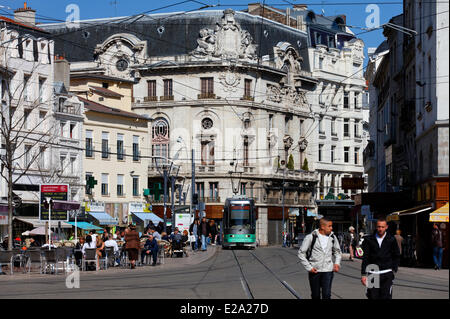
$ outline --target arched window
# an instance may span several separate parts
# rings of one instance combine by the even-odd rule
[[[306,22],[310,23],[314,23],[316,22],[316,18],[314,12],[310,11],[310,13],[309,11],[306,17]]]
[[[167,121],[163,118],[159,118],[155,120],[152,126],[152,156],[159,156],[167,158],[169,157],[169,126]],[[156,163],[161,164],[167,163],[167,161],[163,159],[157,159],[153,158],[153,163],[156,164]]]

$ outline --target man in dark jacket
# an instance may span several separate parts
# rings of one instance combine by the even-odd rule
[[[363,256],[361,271],[362,278],[361,279],[362,284],[368,288],[366,294],[369,299],[392,299],[392,285],[394,278],[394,273],[397,272],[400,259],[400,252],[395,238],[386,232],[388,226],[385,219],[381,218],[377,220],[376,233],[365,237],[362,244]]]
[[[142,250],[141,257],[142,264],[144,263],[144,259],[146,255],[152,255],[153,261],[152,266],[155,266],[157,261],[158,249],[158,245],[157,240],[152,236],[154,235],[149,235],[149,237],[146,241],[144,245],[144,249]]]
[[[198,234],[201,239],[202,244],[201,251],[206,251],[207,249],[206,237],[210,236],[210,228],[208,222],[207,222],[205,217],[203,217],[200,224],[198,228]]]
[[[443,238],[441,230],[439,228],[437,223],[434,223],[432,232],[431,236],[433,251],[433,258],[435,266],[435,270],[437,270],[441,269],[442,265],[443,245]]]

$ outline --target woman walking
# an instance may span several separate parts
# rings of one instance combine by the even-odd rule
[[[137,233],[135,225],[130,224],[129,227],[129,231],[125,233],[126,251],[127,249],[129,259],[131,263],[131,269],[135,269],[135,263],[138,258],[138,254],[140,246],[139,234]]]

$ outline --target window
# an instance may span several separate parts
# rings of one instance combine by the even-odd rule
[[[165,79],[163,80],[164,84],[164,96],[167,97],[171,97],[173,95],[172,86],[173,88],[172,79]]]
[[[39,78],[39,102],[42,103],[45,101],[45,95],[44,97],[45,92],[44,90],[45,83],[45,79],[43,78]]]
[[[323,69],[323,63],[324,59],[323,57],[319,57],[318,62],[318,67],[319,69]]]
[[[325,134],[323,127],[323,118],[320,118],[319,121],[319,126],[318,124],[319,130],[319,134]]]
[[[350,108],[349,107],[349,94],[350,93],[346,92],[344,94],[344,103],[343,107],[346,109]]]
[[[46,169],[46,163],[45,158],[46,148],[42,146],[40,146],[39,151],[39,169]]]
[[[65,136],[65,127],[66,123],[65,121],[61,121],[60,124],[60,136],[63,137]]]
[[[36,40],[33,40],[33,57],[35,62],[38,62],[39,61],[39,57],[38,44]]]
[[[148,82],[147,80],[148,88],[148,97],[155,97],[157,96],[156,89],[156,80],[149,80]]]
[[[240,186],[240,195],[246,195],[246,187],[247,183],[241,183]]]
[[[336,48],[335,40],[334,36],[328,36],[328,47],[331,48]]]
[[[344,147],[344,162],[347,163],[349,162],[349,151],[350,147]]]
[[[315,37],[316,42],[316,46],[318,44],[321,44],[322,40],[322,37],[320,33],[316,32],[315,31],[315,35],[316,39]]]
[[[86,130],[86,147],[85,145],[86,151],[86,157],[93,157],[93,144],[92,131],[90,130]]]
[[[304,120],[300,120],[299,131],[301,138],[303,135],[303,128]]]
[[[217,201],[219,198],[218,190],[219,192],[218,186],[218,182],[211,182],[209,183],[210,189],[210,199],[214,200],[212,201]]]
[[[324,146],[323,144],[319,144],[318,157],[318,161],[321,162],[322,160],[322,154],[323,146]]]
[[[169,128],[168,124],[166,120],[162,118],[157,118],[154,122],[152,129],[152,156],[157,157],[155,156],[160,156],[168,159],[169,137]],[[155,164],[161,162],[165,163],[166,161],[162,159],[158,159],[154,158],[153,160]]]
[[[124,158],[124,143],[123,138],[124,140],[123,134],[117,134],[117,159],[119,160],[123,160]]]
[[[273,129],[273,114],[269,114],[269,130]]]
[[[65,168],[66,155],[62,155],[64,154],[60,155],[60,170],[61,174],[64,172]]]
[[[70,123],[70,138],[75,138],[75,130],[76,124],[74,123]]]
[[[202,141],[201,144],[201,161],[202,165],[214,165],[214,141]]]
[[[244,150],[243,149],[244,160],[243,165],[245,166],[249,166],[249,143],[247,137],[246,139],[245,137],[243,146]]]
[[[359,109],[360,107],[361,109],[361,103],[360,105],[359,98],[360,94],[357,92],[355,92],[354,95],[354,107]]]
[[[344,119],[344,135],[345,137],[349,137],[350,136],[349,133],[349,119]]]
[[[46,115],[46,112],[42,111],[40,111],[39,114],[39,124],[41,127],[42,131],[45,131],[46,129],[45,123],[44,123]]]
[[[123,180],[124,175],[117,175],[117,196],[122,196],[124,195],[124,191]]]
[[[109,138],[108,137],[109,133],[107,132],[102,132],[102,158],[109,158],[109,153],[108,142]]]
[[[92,195],[92,188],[89,187],[89,184],[88,186],[86,182],[85,193],[85,194],[90,195]],[[89,173],[87,171],[85,175],[86,181],[87,182],[91,176],[92,177],[93,177],[93,173]]]
[[[212,76],[211,78],[201,78],[201,94],[204,95],[209,95],[214,93],[214,84]]]
[[[361,150],[357,147],[355,147],[354,152],[354,161],[355,165],[358,165],[359,163],[359,150]]]
[[[253,96],[251,94],[251,86],[252,80],[250,79],[245,79],[244,84],[244,95],[245,97],[249,97]]]
[[[31,164],[32,157],[31,153],[32,145],[25,145],[25,149],[24,164],[24,168],[26,168],[30,166]]]
[[[133,161],[139,161],[140,159],[139,142],[139,136],[133,136]]]
[[[31,113],[31,110],[24,110],[24,122],[23,127],[25,130],[29,130],[31,128],[30,126],[30,122],[29,118]]]
[[[30,77],[32,76],[26,75],[24,77],[23,99],[26,101],[30,101],[31,99],[31,94],[30,96],[31,91],[29,87],[30,81]]]
[[[196,182],[197,189],[197,193],[199,197],[199,201],[200,199],[204,199],[205,195],[204,182],[198,182],[197,184]]]
[[[335,155],[336,146],[331,146],[331,157],[330,155],[331,159],[331,163],[334,163]]]
[[[72,175],[76,173],[75,171],[76,169],[76,157],[70,157],[70,174],[72,174]]]
[[[336,130],[336,118],[332,118],[331,121],[331,135],[335,136],[337,135]]]
[[[137,176],[133,176],[132,179],[132,186],[133,196],[139,196],[139,177]]]
[[[360,137],[359,130],[359,121],[357,120],[355,120],[354,127],[354,136],[356,137]]]
[[[101,191],[102,195],[107,196],[109,195],[108,190],[108,174],[106,174],[102,173],[102,178]]]

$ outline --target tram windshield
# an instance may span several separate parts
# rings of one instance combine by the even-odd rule
[[[251,229],[250,209],[250,205],[231,205],[230,210],[231,211],[230,218],[230,227],[233,229],[240,228]]]

